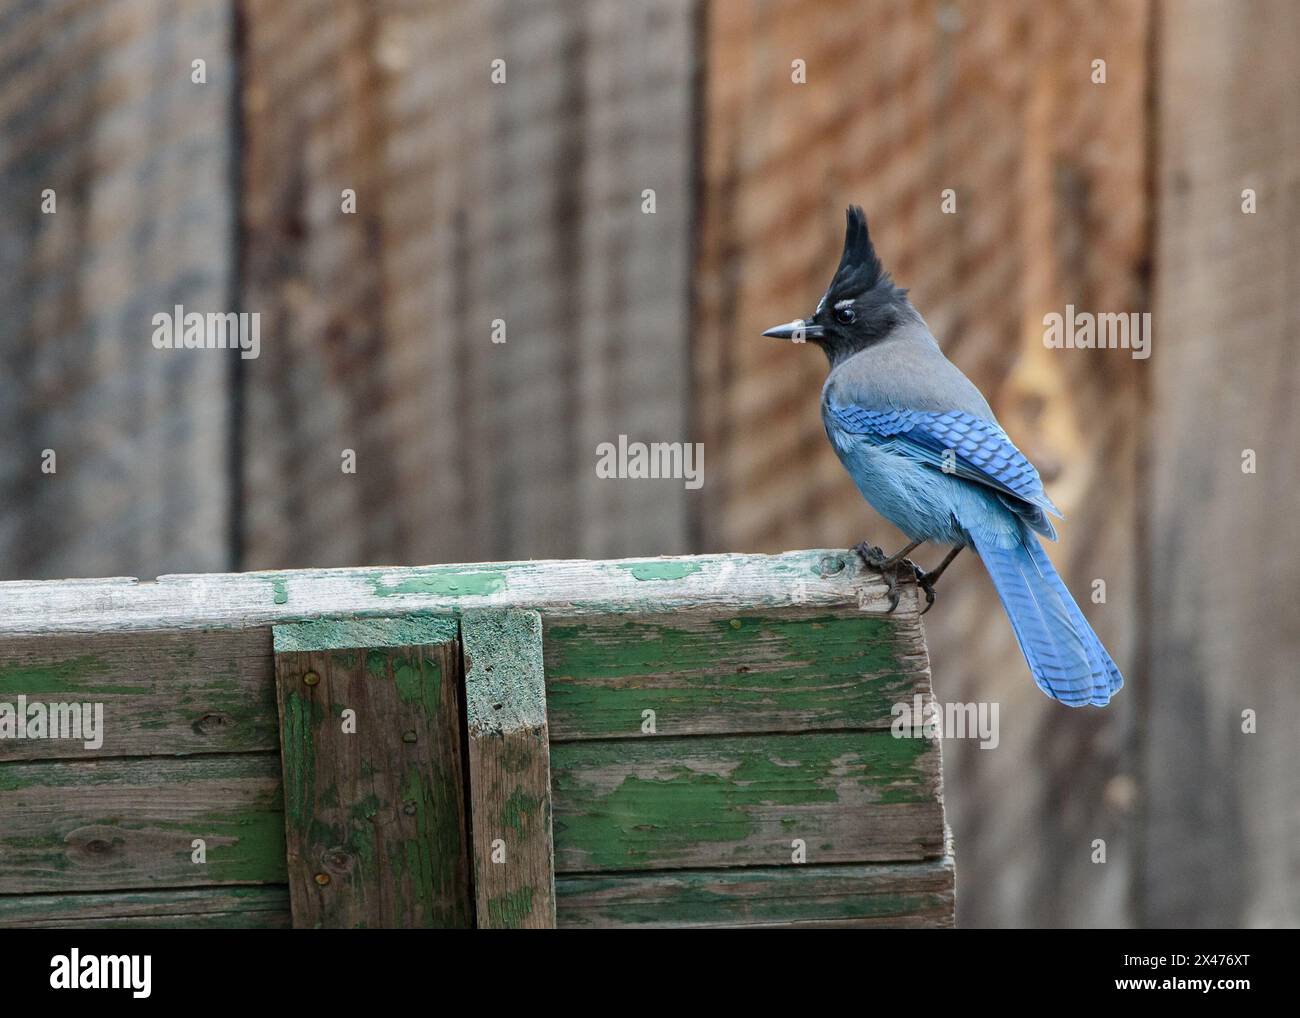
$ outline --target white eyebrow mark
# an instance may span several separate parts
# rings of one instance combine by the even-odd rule
[[[851,298],[838,301],[834,306],[837,310],[852,306],[854,302]]]

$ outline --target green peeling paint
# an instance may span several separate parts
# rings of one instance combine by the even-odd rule
[[[429,659],[400,656],[393,659],[393,676],[399,697],[404,703],[421,705],[429,716],[437,716],[440,706],[442,694],[442,670],[437,662]]]
[[[634,578],[640,581],[679,580],[703,570],[703,566],[697,562],[681,560],[648,560],[634,563],[616,563],[617,568],[631,573]]]
[[[311,818],[315,797],[315,770],[316,762],[314,726],[322,720],[323,711],[318,705],[295,690],[289,690],[285,698],[283,723],[285,786],[285,808],[287,816],[295,825],[304,825]]]
[[[282,576],[272,579],[273,603],[277,605],[283,605],[287,603],[288,599],[288,595],[286,581]]]
[[[448,781],[431,780],[418,769],[412,767],[405,776],[401,791],[403,801],[415,803],[416,837],[404,842],[395,842],[390,848],[390,864],[405,872],[417,912],[423,917],[425,926],[456,927],[469,925],[468,909],[461,901],[460,867],[463,857],[459,826],[453,821],[459,804],[456,800],[459,790],[450,788]],[[439,915],[436,905],[445,901],[450,906]]]
[[[522,927],[523,923],[530,915],[533,909],[534,887],[523,887],[490,899],[487,904],[489,925],[491,929],[517,929]]]
[[[184,832],[180,850],[188,863],[191,850],[190,835],[208,839],[206,877],[214,881],[234,879],[280,881],[287,879],[284,819],[280,813],[250,812],[240,814],[217,814],[188,821],[181,827]]]
[[[93,677],[110,671],[110,664],[90,655],[62,661],[40,664],[17,664],[0,667],[0,695],[7,696],[25,695],[29,697],[57,695],[74,695],[90,692],[97,694],[146,694],[153,691],[152,684],[120,684],[108,685],[95,682]]]
[[[463,571],[435,568],[420,571],[418,575],[396,583],[389,584],[377,573],[370,578],[371,586],[375,594],[382,597],[409,594],[417,594],[444,597],[489,596],[505,588],[508,575],[503,571]]]
[[[200,758],[150,758],[10,764],[0,767],[0,814],[11,818],[0,829],[0,853],[7,879],[32,891],[66,894],[149,885],[166,887],[218,883],[284,883],[287,878],[279,762],[270,754],[228,754]],[[105,865],[88,865],[80,850],[92,841],[102,843]],[[207,863],[199,867],[190,861],[195,838],[205,840]]]
[[[539,796],[530,795],[517,786],[502,806],[500,818],[502,826],[522,835],[527,825],[542,806],[542,800]]]
[[[412,613],[401,617],[364,619],[323,619],[273,626],[274,653],[321,651],[354,652],[359,649],[449,643],[457,638],[457,621],[450,616],[434,614]],[[346,666],[350,668],[356,663],[351,658]]]
[[[902,806],[933,801],[933,791],[922,759],[938,750],[930,740],[895,739],[888,732],[831,732],[776,736],[563,743],[551,747],[556,855],[582,860],[581,869],[633,869],[688,861],[702,843],[731,843],[741,858],[770,859],[772,851],[788,852],[788,843],[754,844],[777,807],[789,807],[801,816],[804,831],[816,835],[829,812],[862,808],[861,803]]]
[[[887,866],[804,866],[762,867],[667,874],[558,876],[556,883],[557,925],[581,927],[611,920],[621,926],[729,925],[809,921],[899,918],[921,914],[941,916],[952,911],[951,875],[934,863]]]
[[[779,730],[783,726],[826,728],[888,727],[893,703],[910,699],[917,686],[915,659],[908,657],[895,621],[854,613],[778,619],[767,615],[705,620],[643,617],[618,623],[606,618],[547,626],[544,641],[550,726],[557,737],[640,736],[643,710],[655,709],[657,733],[662,736],[692,731],[702,718],[714,718],[735,732],[753,724],[755,731]]]

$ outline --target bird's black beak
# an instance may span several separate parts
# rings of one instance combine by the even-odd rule
[[[801,342],[807,340],[816,340],[822,338],[823,334],[822,326],[810,323],[803,319],[797,319],[788,323],[771,328],[763,332],[762,336]]]

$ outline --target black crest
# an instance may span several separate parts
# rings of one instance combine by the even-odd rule
[[[835,275],[827,292],[835,299],[856,297],[882,285],[892,289],[892,281],[883,268],[869,236],[868,225],[863,209],[858,206],[850,206],[847,211],[847,222],[843,253]]]

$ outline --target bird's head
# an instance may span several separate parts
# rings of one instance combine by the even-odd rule
[[[821,346],[833,365],[883,338],[912,313],[905,291],[897,287],[882,266],[870,239],[865,214],[859,206],[851,206],[847,211],[847,223],[843,252],[835,275],[812,316],[768,329],[762,335],[799,342],[808,341]]]

